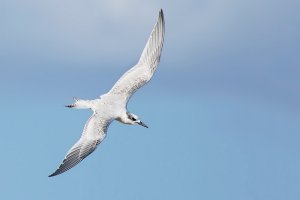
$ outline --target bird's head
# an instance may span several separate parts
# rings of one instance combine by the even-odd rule
[[[131,124],[133,125],[136,124],[146,127],[147,128],[149,127],[141,121],[138,116],[132,113],[127,112],[127,117],[130,125]]]

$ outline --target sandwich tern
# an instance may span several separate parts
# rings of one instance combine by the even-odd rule
[[[159,63],[164,41],[165,27],[164,17],[162,9],[159,12],[158,19],[153,29],[137,64],[130,69],[117,81],[109,92],[100,96],[100,98],[92,100],[83,100],[74,98],[75,102],[67,107],[81,109],[91,109],[93,113],[86,123],[80,138],[67,153],[62,163],[55,172],[48,176],[50,177],[55,176],[65,172],[76,165],[93,152],[106,136],[107,130],[111,122],[114,120],[127,124],[133,125],[137,124],[149,128],[141,121],[138,116],[127,111],[127,104],[132,95],[140,88],[148,82],[150,81]]]

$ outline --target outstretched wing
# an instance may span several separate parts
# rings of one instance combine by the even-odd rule
[[[162,50],[164,40],[165,26],[163,11],[160,10],[158,19],[153,29],[146,45],[143,51],[138,63],[124,74],[115,84],[109,93],[113,94],[117,94],[124,95],[127,101],[134,93],[136,91],[150,80],[159,63]]]
[[[99,114],[95,113],[89,118],[85,126],[81,137],[75,145],[68,151],[66,156],[62,163],[56,171],[50,175],[48,176],[50,177],[58,175],[70,169],[76,165],[80,162],[95,150],[98,144],[100,144],[103,139],[105,138],[107,129],[111,121],[112,120],[102,118]]]

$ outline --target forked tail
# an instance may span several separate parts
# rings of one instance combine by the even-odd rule
[[[85,100],[79,99],[75,97],[73,99],[76,101],[72,104],[68,105],[65,106],[69,108],[84,109],[91,109],[92,107],[92,102],[89,100]]]

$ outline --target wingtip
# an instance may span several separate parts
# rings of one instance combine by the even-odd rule
[[[162,7],[159,12],[159,19],[157,20],[160,20],[162,24],[163,28],[165,23],[164,15]]]
[[[159,16],[163,17],[164,15],[162,7],[159,11]]]
[[[49,177],[53,177],[58,175],[64,172],[59,172],[57,169],[56,171],[49,175],[47,176]]]
[[[51,173],[53,174],[48,175],[48,177],[51,177],[55,176],[55,173]]]

